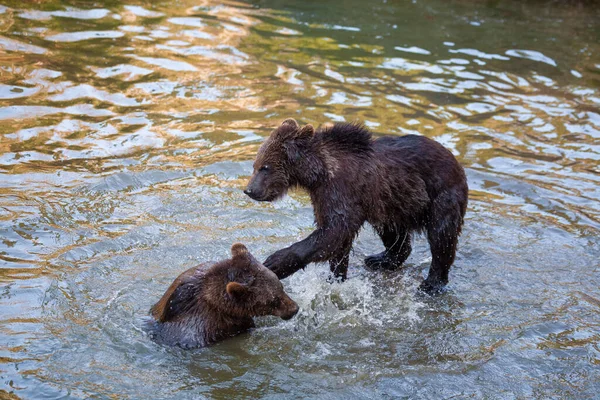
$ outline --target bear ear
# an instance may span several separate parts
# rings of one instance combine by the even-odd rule
[[[291,128],[295,130],[299,129],[300,127],[296,120],[292,118],[288,118],[282,122],[281,127],[285,127],[284,126]]]
[[[314,134],[314,128],[311,124],[307,124],[301,128],[297,135],[297,138],[309,138],[313,136]]]
[[[240,243],[236,243],[232,245],[231,250],[232,258],[234,258],[247,255],[248,254],[248,250],[245,245],[244,245]]]
[[[244,297],[248,292],[248,290],[247,286],[237,282],[233,281],[227,284],[226,289],[227,294],[231,297],[235,299],[240,299]]]

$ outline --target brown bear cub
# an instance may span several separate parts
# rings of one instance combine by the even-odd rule
[[[186,348],[207,346],[255,327],[252,317],[270,315],[278,316],[284,319],[291,319],[298,311],[298,305],[285,293],[281,283],[274,273],[258,262],[248,251],[244,245],[237,243],[231,247],[232,258],[221,262],[201,264],[184,272],[176,278],[159,301],[151,309],[151,314],[155,320],[151,329],[151,336],[159,342],[170,345],[176,345]]]
[[[419,135],[387,136],[373,140],[370,132],[362,125],[350,123],[337,123],[315,131],[311,125],[300,127],[294,119],[287,119],[275,130],[259,149],[254,165],[254,172],[244,193],[257,201],[272,201],[284,196],[290,187],[298,186],[308,190],[314,209],[317,229],[305,239],[269,256],[264,264],[282,279],[305,267],[308,263],[329,260],[330,268],[335,277],[345,279],[353,240],[365,222],[371,223],[383,242],[386,251],[366,258],[365,263],[371,269],[394,269],[400,267],[411,253],[411,233],[425,231],[430,245],[432,260],[428,276],[419,288],[428,293],[439,292],[448,282],[448,274],[455,257],[458,237],[462,227],[468,199],[468,187],[464,170],[449,150],[431,139]]]

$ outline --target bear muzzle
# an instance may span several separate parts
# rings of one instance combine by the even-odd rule
[[[260,196],[257,196],[256,192],[252,192],[254,191],[248,187],[243,191],[246,195],[255,200],[259,200],[256,198]]]
[[[248,196],[254,200],[259,201],[270,201],[274,200],[276,196],[273,196],[271,186],[267,180],[267,178],[263,172],[255,172],[251,177],[248,183],[246,188],[243,192]]]
[[[288,297],[288,298],[283,300],[281,307],[274,314],[278,316],[284,320],[288,320],[294,317],[299,311],[299,307],[295,301]]]
[[[264,201],[268,202],[272,201],[277,197],[268,193],[266,194],[252,189],[249,187],[242,191],[248,196],[254,200],[263,202]]]

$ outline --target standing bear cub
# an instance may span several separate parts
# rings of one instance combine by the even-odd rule
[[[185,348],[206,346],[250,329],[254,324],[252,317],[270,315],[278,316],[284,319],[291,319],[298,311],[298,305],[285,293],[281,283],[274,273],[258,262],[248,251],[244,245],[237,243],[231,247],[232,258],[221,262],[201,264],[184,272],[176,278],[159,301],[151,309],[151,313],[155,320],[150,333],[158,342],[170,345],[177,345]]]
[[[288,188],[298,186],[308,190],[314,209],[317,229],[305,239],[269,256],[264,264],[282,279],[311,263],[329,260],[330,268],[335,277],[345,279],[353,240],[365,222],[371,223],[383,242],[386,251],[366,258],[365,263],[371,269],[395,269],[401,266],[411,253],[411,237],[413,232],[426,232],[432,255],[432,260],[428,276],[419,289],[428,293],[439,292],[448,282],[448,274],[455,257],[458,237],[462,227],[468,199],[468,187],[464,171],[451,152],[436,142],[423,136],[409,135],[398,137],[386,136],[373,140],[369,131],[360,124],[338,123],[315,131],[311,124],[300,127],[294,119],[287,119],[270,136],[259,149],[254,165],[254,172],[244,193],[258,201],[273,201],[285,195]]]

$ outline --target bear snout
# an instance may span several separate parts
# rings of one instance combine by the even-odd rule
[[[249,185],[243,192],[248,196],[254,200],[259,201],[271,201],[273,196],[269,196],[256,189],[252,189]]]
[[[253,175],[248,183],[246,188],[243,191],[246,195],[255,200],[257,200],[263,196],[262,190],[260,190],[260,183],[256,181],[256,177]]]
[[[257,191],[250,189],[252,188],[248,188],[243,191],[247,196],[248,196],[254,200],[259,201],[263,200],[261,195],[257,193]]]
[[[270,201],[272,196],[269,196],[270,189],[269,188],[269,184],[266,180],[264,173],[255,173],[251,177],[247,185],[245,190],[243,192],[248,196],[254,200],[259,201]]]
[[[292,318],[297,314],[299,310],[299,306],[293,300],[289,298],[285,300],[283,305],[279,311],[278,316],[284,320],[288,320]]]

